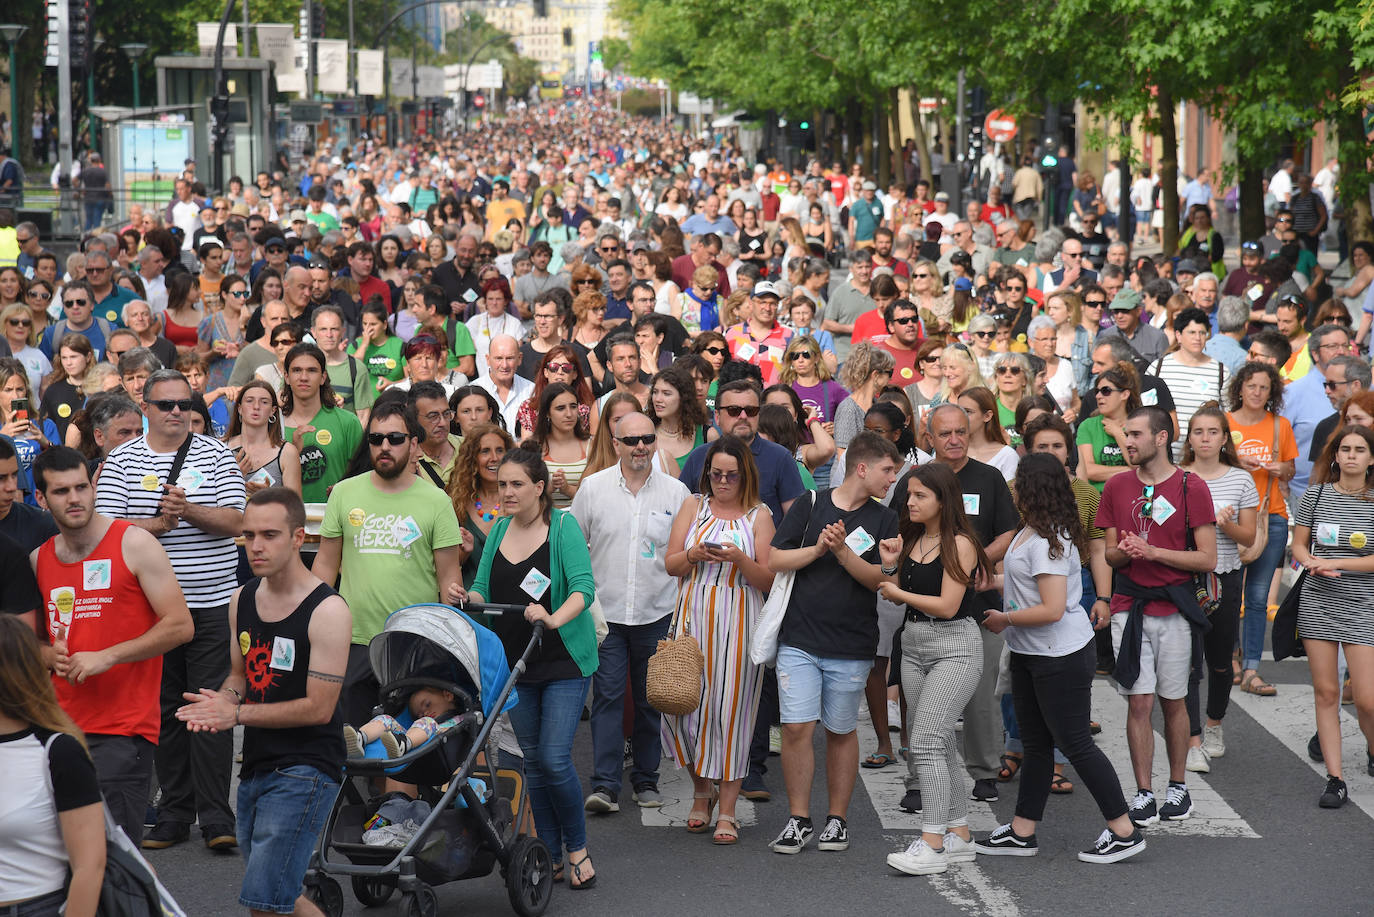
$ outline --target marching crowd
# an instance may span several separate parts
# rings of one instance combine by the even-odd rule
[[[1192,814],[1187,775],[1217,766],[1230,691],[1275,695],[1259,669],[1288,554],[1305,571],[1274,618],[1274,655],[1307,654],[1316,698],[1311,754],[1329,771],[1320,806],[1342,806],[1340,704],[1352,701],[1367,739],[1374,739],[1374,631],[1364,605],[1374,583],[1374,398],[1364,346],[1374,303],[1374,246],[1355,244],[1347,284],[1336,289],[1293,217],[1313,213],[1304,176],[1228,272],[1209,199],[1191,204],[1181,258],[1132,256],[1129,227],[1100,228],[1101,201],[1074,198],[1072,224],[1040,231],[1009,181],[955,214],[924,178],[880,192],[861,166],[753,167],[723,138],[698,139],[585,102],[513,112],[463,136],[323,147],[209,195],[189,160],[166,206],[136,205],[125,224],[92,230],[61,264],[34,227],[0,210],[0,582],[0,764],[35,789],[0,816],[0,851],[15,864],[0,893],[16,915],[92,915],[104,854],[89,842],[104,806],[132,840],[153,851],[185,842],[198,824],[207,848],[244,852],[242,904],[254,913],[320,913],[300,892],[307,862],[356,742],[385,736],[392,750],[431,736],[443,704],[415,699],[419,732],[372,719],[379,689],[366,650],[393,610],[420,602],[522,604],[526,614],[490,620],[513,663],[540,621],[547,630],[508,716],[539,833],[572,890],[595,885],[586,816],[657,805],[663,756],[692,775],[688,831],[738,843],[737,799],[786,798],[773,851],[846,850],[857,768],[905,768],[904,810],[921,814],[922,835],[886,861],[904,874],[935,874],[980,855],[1034,856],[1048,795],[1088,787],[1105,825],[1079,859],[1110,864],[1145,849],[1144,827]],[[704,652],[699,704],[686,715],[660,715],[647,701],[648,664],[664,639],[692,635]],[[1124,787],[1091,736],[1093,678],[1111,677],[1126,702],[1134,787]],[[968,831],[968,778],[978,801],[1019,780],[1014,819],[983,838]],[[573,764],[572,741],[587,706],[594,764],[585,784]],[[827,811],[810,812],[817,723],[824,735]],[[1151,784],[1155,700],[1163,710],[1168,784]],[[236,725],[244,728],[237,805],[229,805]],[[864,705],[879,745],[861,760],[857,724]]]

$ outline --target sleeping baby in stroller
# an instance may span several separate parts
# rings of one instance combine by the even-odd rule
[[[430,687],[419,687],[411,695],[406,705],[415,720],[408,729],[389,714],[380,714],[358,729],[346,724],[343,728],[348,758],[363,758],[365,746],[380,739],[388,758],[396,758],[421,745],[441,732],[453,727],[460,715],[455,706],[455,696],[452,692]]]

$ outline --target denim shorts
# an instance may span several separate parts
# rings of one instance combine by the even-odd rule
[[[338,793],[339,784],[310,765],[296,765],[250,776],[239,784],[237,800],[237,837],[246,869],[238,903],[252,910],[284,914],[291,914],[302,891],[302,882],[324,822]]]
[[[819,657],[787,645],[779,645],[776,665],[781,723],[810,723],[819,720],[827,731],[840,736],[856,730],[859,705],[869,673],[873,666],[873,659],[848,659]]]

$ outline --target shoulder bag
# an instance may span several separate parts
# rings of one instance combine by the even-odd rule
[[[1304,586],[1309,574],[1307,569],[1303,568],[1278,607],[1273,623],[1271,640],[1275,662],[1286,658],[1305,656],[1306,651],[1297,629],[1299,607]],[[1322,484],[1319,488],[1313,512],[1313,523],[1309,535],[1309,551],[1312,541],[1312,533],[1316,528],[1320,501],[1326,485]]]
[[[750,657],[753,664],[773,666],[776,661],[780,628],[787,611],[795,580],[796,570],[790,570],[775,575],[771,589],[750,635]],[[810,507],[814,510],[817,491],[810,491]],[[810,527],[810,518],[804,531],[801,547],[806,547],[806,534]]]
[[[1191,579],[1198,603],[1203,612],[1209,617],[1220,608],[1221,592],[1221,583],[1215,571],[1193,572]],[[1190,472],[1183,471],[1182,493],[1185,534],[1185,546],[1188,551],[1196,550],[1196,545],[1189,519],[1187,489]]]
[[[1270,474],[1268,485],[1257,510],[1256,528],[1254,539],[1249,547],[1243,548],[1238,552],[1242,565],[1249,565],[1258,559],[1267,547],[1268,539],[1268,526],[1267,519],[1273,491],[1279,484],[1275,475]],[[1274,415],[1272,460],[1277,460],[1279,449],[1279,439],[1280,431],[1278,415]]]

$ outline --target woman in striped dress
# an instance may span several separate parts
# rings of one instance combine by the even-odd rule
[[[1181,455],[1192,415],[1206,401],[1221,401],[1229,375],[1225,365],[1205,353],[1204,348],[1212,332],[1207,313],[1197,308],[1188,308],[1179,313],[1173,323],[1177,338],[1177,346],[1158,360],[1153,373],[1165,383],[1175,402],[1178,427],[1172,450],[1176,460]]]
[[[743,777],[748,773],[748,754],[760,696],[764,669],[750,662],[749,636],[773,577],[766,564],[774,531],[772,516],[759,499],[759,476],[748,445],[734,436],[723,436],[708,447],[699,493],[688,498],[674,519],[666,561],[667,573],[681,578],[673,633],[689,632],[700,643],[705,660],[701,702],[695,712],[679,717],[663,716],[662,736],[666,755],[693,774],[694,801],[686,826],[692,834],[708,831],[714,799],[712,783],[720,783],[719,810],[715,823],[714,842],[721,845],[737,843],[739,823],[734,813]]]

